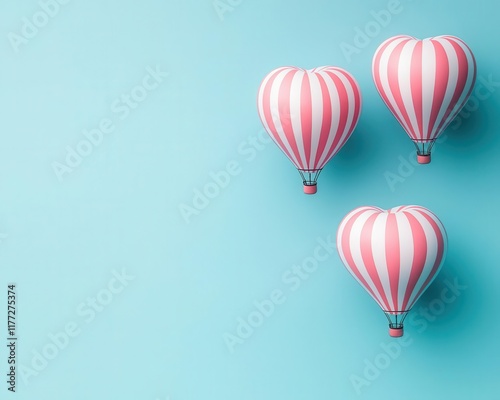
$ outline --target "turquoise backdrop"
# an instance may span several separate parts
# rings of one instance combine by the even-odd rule
[[[499,237],[500,68],[498,6],[495,1],[431,0],[273,0],[102,0],[11,0],[0,3],[0,121],[2,142],[0,152],[0,299],[0,370],[5,379],[0,388],[8,398],[10,335],[7,329],[7,284],[16,284],[15,388],[18,399],[228,400],[315,399],[495,400],[500,398],[498,321]],[[404,204],[421,204],[436,213],[448,230],[449,252],[441,274],[411,312],[402,341],[389,338],[384,314],[344,268],[334,248],[336,228],[347,211],[364,204],[387,208]],[[413,145],[379,97],[371,78],[371,59],[380,42],[399,33],[422,38],[450,33],[466,41],[477,58],[478,78],[473,98],[436,145],[431,165],[415,167]],[[359,83],[364,101],[361,119],[349,142],[322,172],[316,196],[304,196],[298,172],[262,130],[255,106],[259,83],[269,71],[284,64],[308,68],[330,64],[350,70]]]

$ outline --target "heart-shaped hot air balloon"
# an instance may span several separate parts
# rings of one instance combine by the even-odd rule
[[[359,87],[352,75],[339,67],[325,66],[309,70],[293,67],[283,67],[275,69],[265,77],[259,88],[257,105],[260,118],[266,130],[274,141],[293,163],[301,174],[305,194],[314,194],[317,190],[317,178],[325,165],[342,147],[350,137],[358,121],[361,109],[361,97]]]
[[[430,163],[431,150],[436,139],[458,114],[469,98],[476,79],[476,61],[470,49],[460,38],[452,36],[441,36],[419,40],[409,36],[400,35],[390,38],[380,45],[373,58],[372,73],[376,87],[383,100],[407,133],[417,148],[417,159],[420,164]]]
[[[444,260],[447,248],[447,235],[442,223],[430,210],[420,206],[399,206],[386,211],[376,207],[366,206],[352,210],[343,220],[339,226],[337,234],[337,246],[340,257],[347,269],[381,307],[389,321],[389,334],[394,337],[403,336],[403,323],[407,314],[438,273]]]

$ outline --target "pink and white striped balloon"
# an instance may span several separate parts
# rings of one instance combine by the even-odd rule
[[[447,236],[444,226],[432,212],[424,207],[412,205],[396,207],[386,211],[376,207],[368,206],[360,207],[350,212],[339,225],[337,236],[337,247],[341,260],[352,275],[365,289],[379,305],[389,318],[389,335],[396,337],[403,336],[403,323],[406,315],[433,280],[440,269],[445,258],[447,247]]]
[[[419,40],[409,36],[399,35],[388,39],[379,46],[373,58],[372,72],[375,85],[383,100],[417,147],[417,162],[424,164],[429,163],[432,146],[437,137],[441,134],[461,110],[471,94],[476,78],[476,63],[472,51],[461,39],[453,36],[441,36]]]
[[[361,94],[357,83],[350,73],[340,68],[329,66],[325,66],[309,70],[293,67],[281,67],[270,72],[261,83],[258,94],[257,105],[259,115],[264,127],[274,141],[298,169],[303,179],[305,194],[316,194],[317,177],[325,165],[342,147],[350,137],[358,121],[361,110]]]

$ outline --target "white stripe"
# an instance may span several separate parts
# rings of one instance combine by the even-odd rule
[[[290,115],[293,133],[301,161],[301,165],[307,168],[305,152],[302,134],[301,119],[301,110],[302,102],[301,104],[302,85],[305,79],[306,71],[298,70],[292,79],[290,91]]]
[[[458,114],[466,103],[470,95],[469,92],[475,81],[476,72],[475,68],[474,57],[473,55],[466,45],[465,45],[459,40],[453,37],[447,37],[447,39],[456,43],[463,49],[467,59],[468,69],[468,73],[466,82],[464,86],[464,89],[455,106],[443,125],[443,132],[446,128],[453,120]]]
[[[389,213],[385,212],[381,212],[377,217],[374,223],[371,241],[373,257],[374,261],[385,295],[387,299],[390,310],[394,310],[395,305],[392,299],[389,275],[386,256],[386,235],[381,233],[386,231],[387,227],[387,221]]]
[[[329,158],[324,161],[325,163],[329,161],[342,147],[344,143],[348,138],[348,136],[354,128],[355,123],[358,123],[355,120],[355,90],[358,90],[358,88],[352,86],[349,80],[343,72],[337,71],[336,74],[339,78],[343,85],[348,97],[348,101],[346,105],[348,107],[347,112],[346,124],[343,132],[338,132],[338,124],[335,130],[336,134],[336,137],[340,135],[340,138],[337,145],[331,154]]]
[[[407,311],[405,310],[401,310],[403,304],[411,274],[415,249],[414,248],[414,241],[412,229],[408,217],[402,212],[400,212],[396,214],[395,213],[397,222],[400,248],[400,266],[398,288],[398,295],[397,293],[399,311]]]
[[[424,39],[422,46],[422,112],[423,116],[422,125],[422,134],[424,137],[428,133],[429,129],[431,115],[434,98],[434,94],[436,78],[436,51],[434,46],[430,40]]]
[[[277,75],[272,85],[269,97],[269,101],[270,111],[278,136],[281,140],[283,142],[284,146],[290,155],[292,162],[298,167],[300,163],[295,156],[291,146],[287,139],[280,121],[279,114],[279,91],[282,84],[284,77],[291,71],[295,70],[291,68],[286,68],[281,72]],[[270,132],[269,128],[266,123],[266,129]],[[279,147],[281,147],[277,141],[275,140]]]
[[[263,100],[264,90],[272,76],[278,71],[291,70],[287,67],[282,67],[272,71],[265,77],[260,86],[258,96],[258,112],[260,116],[262,123],[267,131],[270,135],[273,140],[278,144],[276,140],[271,133],[269,125],[265,118],[265,114],[263,105],[264,101]],[[271,111],[271,115],[273,115],[272,113]]]
[[[311,142],[310,160],[307,166],[308,169],[315,169],[315,160],[318,149],[324,115],[323,114],[323,97],[320,83],[317,72],[308,71],[307,73],[309,77],[311,90],[312,110],[312,119]]]
[[[371,211],[381,212],[384,211],[376,207],[370,206],[363,206],[355,209],[348,213],[341,222],[338,228],[337,233],[337,249],[339,250],[339,254],[342,250],[341,239],[346,225],[355,214],[366,211],[370,210]]]
[[[396,102],[392,93],[389,85],[388,66],[388,62],[391,55],[394,50],[400,43],[409,39],[409,37],[400,37],[393,40],[387,47],[382,54],[380,58],[379,65],[379,77],[381,86],[382,87],[378,89],[381,90],[389,103],[393,108],[403,127],[408,133],[409,130],[408,126],[406,123],[401,111]]]
[[[350,237],[350,248],[353,261],[359,272],[375,295],[374,299],[377,301],[381,308],[385,308],[384,302],[381,296],[369,274],[362,258],[361,245],[360,239],[362,230],[368,218],[378,212],[376,211],[367,210],[356,219],[352,227]],[[357,279],[356,275],[351,270],[351,272],[355,277]]]
[[[405,44],[401,52],[398,67],[398,80],[399,88],[404,108],[408,116],[410,129],[406,131],[410,135],[411,131],[416,132],[416,139],[421,139],[421,135],[419,133],[417,118],[415,112],[415,107],[413,103],[411,84],[411,66],[414,50],[418,42],[415,40],[411,40]]]
[[[449,70],[449,74],[446,91],[441,107],[436,120],[436,124],[431,132],[430,139],[433,139],[437,137],[442,130],[438,131],[439,126],[441,121],[442,121],[447,110],[450,106],[457,84],[458,78],[458,63],[457,56],[451,44],[446,40],[441,39],[437,39],[438,42],[441,43],[445,51],[448,60]]]
[[[406,211],[413,215],[421,225],[426,237],[427,247],[427,255],[424,267],[420,276],[409,298],[407,309],[411,309],[417,300],[416,296],[431,273],[437,258],[438,246],[438,239],[431,224],[427,220],[419,211],[416,207],[415,209]],[[433,278],[430,280],[429,285],[437,274],[438,270],[437,271]]]
[[[331,103],[331,115],[332,115],[330,128],[327,141],[324,147],[320,158],[317,164],[320,167],[324,166],[326,163],[325,159],[332,145],[335,138],[335,133],[338,128],[340,115],[338,111],[340,107],[340,100],[338,92],[335,84],[333,80],[326,71],[330,71],[336,74],[336,71],[331,68],[328,68],[318,73],[324,78],[330,97]]]

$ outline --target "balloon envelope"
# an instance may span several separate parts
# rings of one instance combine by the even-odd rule
[[[342,147],[350,137],[358,121],[361,110],[361,95],[358,85],[352,75],[339,67],[325,66],[309,70],[293,67],[283,67],[275,69],[266,76],[260,85],[257,102],[258,113],[264,127],[274,141],[292,162],[302,175],[304,183],[304,191],[309,194],[316,193],[316,181],[319,173],[325,165]]]
[[[365,289],[379,305],[388,316],[405,316],[433,280],[441,267],[447,250],[447,235],[444,227],[435,214],[422,206],[399,206],[386,211],[376,207],[364,206],[351,211],[343,220],[339,226],[337,234],[337,246],[340,257],[349,272]],[[391,332],[391,336],[402,336],[402,330],[398,332]],[[402,320],[398,328],[402,328]]]
[[[461,39],[453,36],[441,36],[419,40],[409,36],[399,35],[388,39],[379,46],[374,55],[372,66],[372,72],[375,85],[383,100],[417,147],[417,160],[421,163],[429,163],[432,146],[437,137],[443,132],[460,111],[467,101],[472,91],[476,77],[476,63],[472,51]]]

